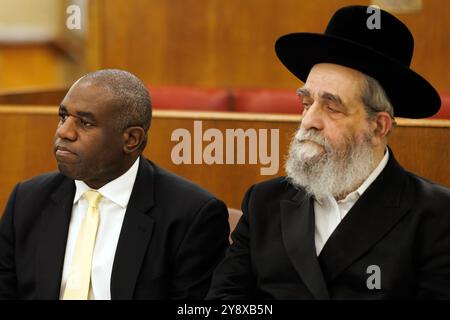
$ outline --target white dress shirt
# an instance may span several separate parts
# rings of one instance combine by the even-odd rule
[[[323,199],[318,200],[314,198],[315,226],[315,246],[317,255],[319,255],[326,242],[338,225],[360,197],[384,169],[389,159],[389,153],[386,149],[385,155],[378,165],[358,189],[347,195],[344,199],[336,201],[334,197],[330,196]]]
[[[139,157],[126,173],[112,181],[97,190],[102,196],[99,205],[99,221],[92,263],[90,297],[97,300],[111,300],[110,286],[111,274],[117,245],[123,221],[129,200],[137,174],[139,163]],[[75,180],[76,190],[74,198],[65,255],[61,285],[60,290],[60,299],[62,299],[69,274],[78,233],[80,227],[88,208],[88,203],[83,195],[85,191],[92,189],[82,181]]]

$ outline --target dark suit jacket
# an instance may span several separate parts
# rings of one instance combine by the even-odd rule
[[[246,298],[269,299],[396,299],[419,298],[450,298],[450,190],[409,173],[400,167],[391,153],[389,162],[383,171],[358,200],[334,231],[318,257],[315,250],[314,234],[315,230],[313,199],[302,190],[297,190],[283,178],[277,178],[254,186],[248,190],[242,205],[243,215],[232,236],[234,242],[227,252],[225,260],[216,269],[207,299],[242,299]],[[369,289],[367,282],[374,283],[370,277],[376,273],[370,269],[371,265],[379,266],[380,270],[381,289]]]
[[[201,299],[206,295],[213,269],[222,258],[228,245],[229,224],[226,206],[211,194],[190,182],[166,171],[142,157],[138,172],[124,219],[114,260],[110,286],[112,299]],[[75,190],[74,181],[58,173],[49,173],[17,185],[12,192],[0,224],[0,298],[27,299],[58,299],[67,237]]]

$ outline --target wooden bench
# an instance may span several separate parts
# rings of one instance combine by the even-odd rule
[[[225,201],[228,207],[239,208],[244,193],[252,184],[284,174],[283,165],[291,138],[299,124],[301,116],[268,114],[253,114],[226,112],[199,112],[155,110],[149,136],[149,142],[143,154],[160,165],[201,185]],[[58,119],[56,106],[0,106],[0,137],[0,212],[2,212],[10,192],[17,182],[45,172],[56,170],[56,163],[53,156],[53,144],[55,131]],[[225,136],[227,129],[260,130],[279,130],[279,167],[275,175],[261,175],[261,168],[266,167],[260,163],[248,164],[248,144],[246,148],[246,164],[175,164],[171,156],[173,149],[179,142],[171,140],[172,134],[178,129],[185,129],[194,135],[194,121],[201,121],[203,133],[210,128],[217,129]],[[398,125],[390,138],[390,145],[397,159],[404,167],[417,174],[444,185],[450,187],[450,120],[419,120],[397,119]],[[210,142],[202,142],[204,149]]]

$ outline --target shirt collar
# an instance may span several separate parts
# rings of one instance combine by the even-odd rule
[[[129,200],[137,174],[139,166],[139,157],[130,168],[124,174],[117,178],[111,181],[99,189],[97,191],[104,197],[115,203],[121,207],[126,208],[128,204]],[[85,191],[93,189],[83,182],[79,180],[75,180],[76,190],[73,203],[77,203]]]

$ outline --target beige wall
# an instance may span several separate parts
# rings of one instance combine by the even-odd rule
[[[58,29],[59,17],[58,13],[61,1],[57,0],[0,0],[0,41],[5,40],[13,41],[28,40],[26,41],[35,40],[50,39],[56,35]]]

